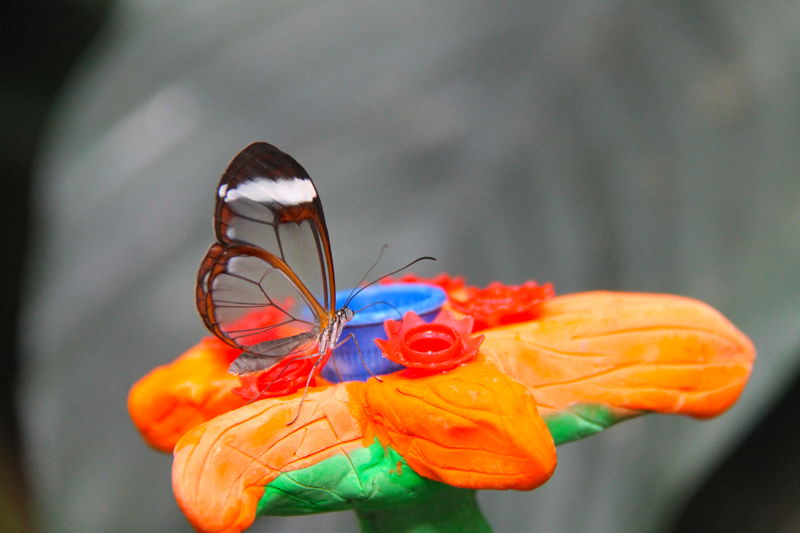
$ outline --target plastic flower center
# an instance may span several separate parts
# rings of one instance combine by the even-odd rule
[[[384,323],[387,339],[375,339],[375,343],[388,359],[406,367],[405,375],[417,377],[450,370],[470,360],[476,355],[484,336],[471,336],[473,322],[471,317],[456,319],[446,311],[442,311],[432,322],[426,323],[415,313],[409,312],[404,315],[401,321],[388,320]]]
[[[447,325],[436,323],[418,325],[410,329],[404,334],[402,348],[407,358],[421,362],[436,363],[449,360],[456,356],[461,349],[460,337],[457,332]]]

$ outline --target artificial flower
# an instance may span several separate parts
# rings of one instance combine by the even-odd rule
[[[588,436],[627,418],[651,412],[681,414],[702,418],[718,415],[735,402],[748,379],[755,353],[752,343],[718,312],[697,300],[671,295],[592,292],[556,297],[540,303],[536,319],[484,330],[478,354],[439,373],[419,376],[402,371],[361,382],[319,383],[315,388],[247,403],[231,391],[241,384],[225,372],[231,354],[212,342],[203,342],[170,365],[157,369],[134,386],[129,397],[129,411],[147,442],[174,453],[173,486],[178,503],[193,525],[201,531],[238,532],[250,526],[259,514],[301,514],[355,508],[365,529],[425,524],[434,530],[476,531],[486,527],[474,501],[475,489],[531,489],[547,481],[556,467],[555,445]]]

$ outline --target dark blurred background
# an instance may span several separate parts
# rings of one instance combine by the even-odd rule
[[[21,355],[17,336],[22,283],[26,254],[30,248],[30,189],[35,157],[42,138],[48,114],[64,81],[98,30],[107,12],[109,1],[27,1],[13,0],[0,7],[0,63],[2,67],[0,86],[0,169],[3,190],[2,223],[7,230],[5,238],[6,258],[2,262],[5,299],[1,311],[2,336],[9,342],[0,371],[0,531],[12,533],[38,531],[31,507],[31,488],[21,461],[20,429],[16,404],[17,381]]]
[[[649,416],[559,450],[560,464],[553,481],[533,494],[481,494],[488,519],[497,531],[800,531],[800,434],[798,367],[800,360],[800,157],[796,140],[800,131],[800,8],[795,2],[563,2],[391,4],[300,2],[125,2],[52,0],[6,3],[3,8],[0,146],[6,235],[4,334],[10,341],[0,378],[0,531],[189,531],[169,495],[169,459],[144,448],[124,414],[126,388],[150,367],[173,358],[202,333],[191,302],[193,270],[210,236],[211,190],[227,160],[252,139],[272,141],[296,157],[314,175],[326,204],[342,284],[352,283],[383,242],[392,243],[391,262],[429,252],[442,258],[441,269],[466,274],[470,282],[548,280],[562,293],[599,288],[683,293],[712,303],[755,339],[760,354],[752,385],[732,412],[707,424]],[[336,516],[266,520],[256,527],[282,532],[355,526],[351,518]]]

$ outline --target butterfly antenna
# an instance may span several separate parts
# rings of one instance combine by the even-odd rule
[[[389,244],[383,244],[376,259],[375,259],[373,263],[354,287],[351,291],[346,300],[348,304],[353,296],[353,292],[357,290],[358,288],[365,280],[378,264],[384,252],[387,248]]]
[[[436,258],[429,256],[423,256],[417,258],[409,263],[393,271],[383,275],[373,281],[362,287],[355,288],[348,297],[345,303],[344,307],[347,307],[352,300],[354,298],[365,289],[377,283],[381,280],[387,277],[398,273],[406,269],[423,260],[429,260],[436,261]]]
[[[402,319],[402,314],[397,307],[386,301],[376,301],[378,302],[373,302],[353,312],[357,314],[366,309],[370,307],[375,305],[382,304],[390,307],[397,312]]]

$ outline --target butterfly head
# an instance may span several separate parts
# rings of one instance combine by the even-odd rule
[[[341,308],[336,311],[336,315],[337,319],[343,323],[348,322],[354,317],[354,311],[347,306]]]

